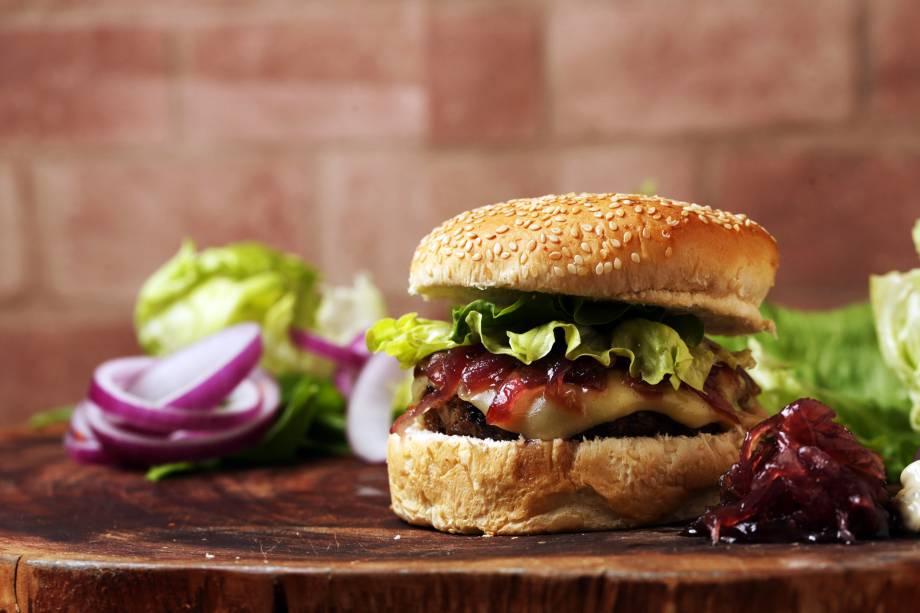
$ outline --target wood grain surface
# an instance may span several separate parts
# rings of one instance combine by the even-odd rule
[[[73,464],[64,456],[58,429],[44,432],[7,431],[0,434],[0,611],[310,611],[314,610],[539,611],[917,611],[920,604],[920,541],[904,539],[847,546],[711,546],[702,539],[682,538],[674,527],[637,531],[491,538],[448,535],[406,525],[389,512],[385,468],[347,460],[326,460],[295,467],[199,475],[150,484],[138,472]]]

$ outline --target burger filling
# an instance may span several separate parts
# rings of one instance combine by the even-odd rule
[[[702,335],[702,327],[694,317],[653,308],[534,295],[502,307],[481,300],[453,310],[453,322],[434,322],[412,315],[380,322],[367,334],[371,349],[386,351],[414,369],[412,401],[406,413],[395,422],[393,432],[400,432],[414,424],[437,433],[503,440],[523,438],[545,440],[669,435],[682,436],[720,432],[760,420],[763,414],[755,399],[759,391],[744,369],[752,365],[748,354],[733,354]]]

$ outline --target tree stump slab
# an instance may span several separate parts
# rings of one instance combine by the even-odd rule
[[[130,470],[73,464],[64,454],[59,428],[38,432],[11,430],[0,432],[0,611],[376,611],[578,611],[599,609],[613,611],[920,611],[920,539],[899,539],[850,545],[710,545],[705,539],[681,537],[676,527],[617,532],[489,538],[449,535],[404,524],[390,512],[385,466],[371,466],[352,459],[329,459],[290,467],[193,475],[152,484]]]

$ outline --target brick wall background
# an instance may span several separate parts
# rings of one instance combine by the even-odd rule
[[[800,306],[830,306],[865,297],[867,274],[917,265],[907,230],[920,211],[920,6],[915,0],[608,0],[479,1],[395,0],[0,0],[0,424],[18,422],[31,412],[80,397],[92,366],[105,357],[135,350],[130,328],[132,299],[141,281],[189,235],[205,245],[252,237],[301,254],[322,268],[331,281],[346,281],[357,268],[371,271],[397,311],[417,306],[404,295],[408,259],[417,240],[436,223],[458,211],[513,196],[559,191],[632,190],[651,177],[660,193],[748,213],[778,235],[784,259],[774,298]]]

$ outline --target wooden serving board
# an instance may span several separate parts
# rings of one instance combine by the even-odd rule
[[[711,546],[705,540],[680,537],[676,527],[622,532],[490,538],[448,535],[406,525],[389,512],[385,468],[347,460],[326,460],[303,466],[194,476],[150,484],[138,472],[76,465],[65,458],[58,432],[0,431],[0,609],[7,611],[197,611],[424,610],[438,613],[463,610],[642,611],[920,611],[920,540],[897,540],[848,546]]]

